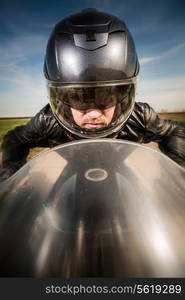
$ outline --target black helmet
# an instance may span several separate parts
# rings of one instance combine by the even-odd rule
[[[131,114],[134,106],[136,77],[139,71],[139,64],[132,37],[125,24],[120,20],[114,16],[92,9],[86,9],[79,13],[64,19],[56,25],[49,39],[45,58],[44,71],[47,83],[49,99],[52,110],[57,120],[68,132],[76,137],[89,138],[107,137],[116,135]],[[77,125],[73,117],[71,108],[83,111],[93,108],[103,110],[114,106],[114,113],[110,122],[105,124],[100,128],[90,129]]]

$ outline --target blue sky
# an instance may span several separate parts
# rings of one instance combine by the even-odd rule
[[[115,15],[124,20],[131,32],[134,39],[140,63],[140,72],[138,80],[136,101],[149,102],[152,107],[158,111],[180,111],[185,110],[185,0],[86,0],[77,1],[71,0],[34,0],[30,1],[22,0],[0,0],[0,117],[17,116],[32,116],[36,113],[48,102],[43,71],[43,63],[47,41],[50,34],[55,24],[63,18],[84,8],[93,7],[98,9]]]

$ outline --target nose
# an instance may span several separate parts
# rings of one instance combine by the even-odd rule
[[[100,109],[96,109],[92,108],[94,109],[89,109],[86,111],[86,115],[90,118],[100,118],[98,117],[102,116],[102,111]]]

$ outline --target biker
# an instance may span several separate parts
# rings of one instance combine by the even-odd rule
[[[49,103],[25,125],[19,126],[7,133],[2,142],[3,156],[4,179],[11,175],[25,163],[29,150],[33,147],[53,147],[73,140],[87,138],[116,138],[141,143],[157,142],[160,150],[180,165],[185,167],[185,129],[173,121],[160,119],[158,115],[147,103],[135,102],[136,79],[139,72],[139,64],[135,47],[132,37],[125,23],[114,16],[92,9],[88,9],[68,17],[60,21],[55,27],[49,39],[46,52],[44,66],[44,72],[47,82]]]

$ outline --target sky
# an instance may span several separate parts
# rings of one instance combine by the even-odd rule
[[[136,101],[147,102],[158,112],[165,111],[185,111],[185,0],[179,0],[77,0],[34,0],[30,1],[22,0],[0,0],[0,117],[11,117],[34,116],[42,107],[48,103],[46,88],[46,83],[43,72],[43,66],[45,51],[48,39],[51,32],[56,23],[69,15],[80,11],[85,8],[94,8],[115,15],[126,23],[133,37],[138,55],[140,66],[140,72],[138,77]]]

